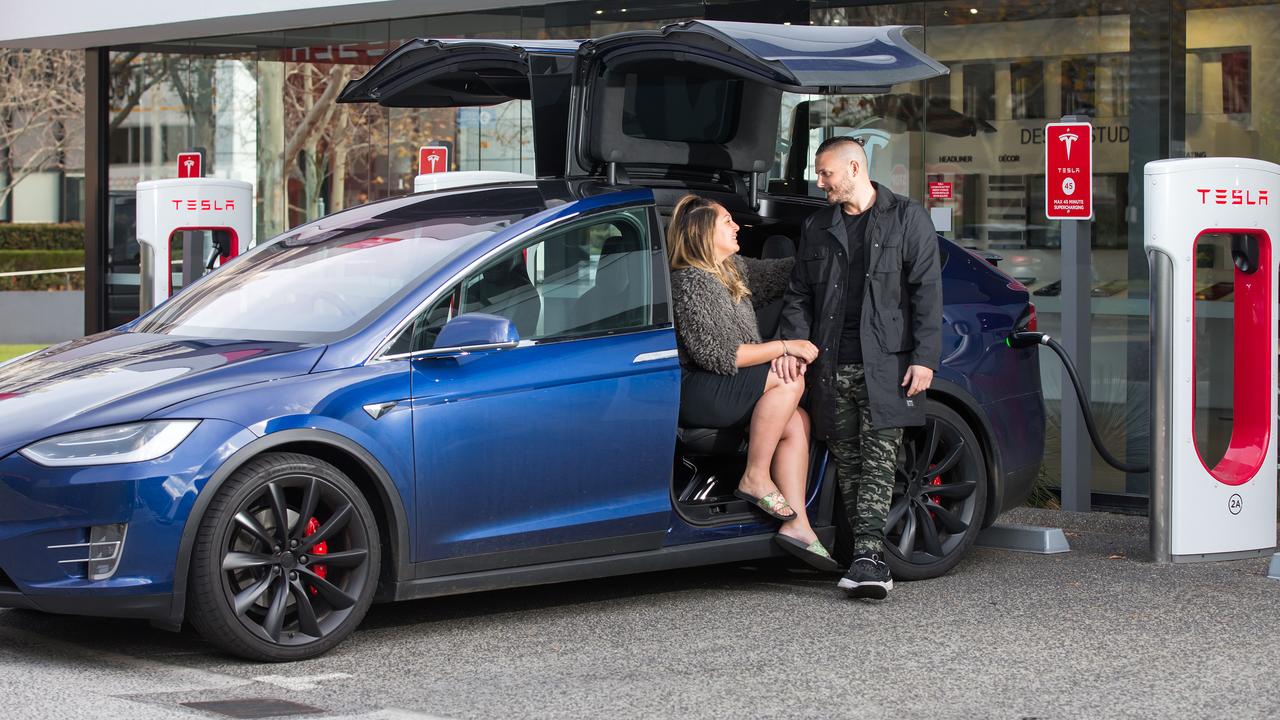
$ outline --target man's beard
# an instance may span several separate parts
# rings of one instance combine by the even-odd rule
[[[851,182],[849,185],[839,186],[833,186],[827,193],[828,204],[840,204],[851,201],[853,196],[853,190]]]

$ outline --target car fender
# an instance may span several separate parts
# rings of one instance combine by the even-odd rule
[[[234,472],[252,459],[275,448],[298,443],[320,444],[348,454],[356,459],[367,471],[394,526],[387,529],[391,542],[391,555],[395,582],[411,577],[407,515],[400,494],[390,476],[380,462],[359,444],[347,437],[331,431],[312,428],[297,428],[273,432],[250,442],[238,450],[220,466],[203,486],[186,521],[178,550],[174,572],[173,598],[167,619],[152,623],[160,627],[176,631],[181,627],[185,612],[187,580],[197,532],[206,510],[218,490]]]

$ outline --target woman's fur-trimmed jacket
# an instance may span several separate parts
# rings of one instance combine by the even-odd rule
[[[790,258],[765,260],[743,257],[735,254],[732,259],[752,294],[735,303],[728,289],[714,274],[695,268],[682,268],[671,272],[673,307],[681,364],[721,375],[733,375],[737,373],[736,357],[738,348],[742,344],[762,342],[754,309],[780,299],[787,286],[794,260]]]

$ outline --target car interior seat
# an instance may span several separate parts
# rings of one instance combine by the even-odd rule
[[[755,308],[757,323],[762,338],[769,339],[776,337],[783,303],[781,298]],[[782,259],[795,257],[796,249],[794,241],[789,237],[775,234],[768,237],[763,244],[762,259]]]
[[[618,233],[605,240],[598,260],[594,285],[576,303],[577,324],[580,331],[604,330],[643,326],[649,322],[646,298],[649,286],[647,269],[650,262],[639,229],[630,223],[618,222],[614,226]]]
[[[517,254],[508,260],[485,268],[479,281],[468,287],[463,312],[482,312],[506,317],[514,323],[521,338],[529,338],[537,335],[542,309],[542,301],[529,277],[522,256]]]

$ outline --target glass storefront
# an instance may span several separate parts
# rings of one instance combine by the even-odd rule
[[[1091,232],[1092,404],[1100,429],[1113,452],[1134,462],[1145,462],[1149,430],[1148,273],[1141,235],[1141,171],[1145,162],[1165,157],[1238,155],[1280,162],[1280,112],[1270,100],[1280,82],[1262,72],[1280,52],[1265,41],[1280,29],[1280,5],[1249,2],[1160,2],[977,0],[968,3],[752,2],[577,2],[110,49],[107,307],[111,326],[137,314],[137,260],[132,199],[136,182],[173,176],[177,151],[204,148],[208,174],[254,183],[256,237],[267,238],[291,226],[362,202],[412,192],[419,145],[445,146],[450,169],[490,169],[535,174],[528,101],[464,109],[393,109],[331,102],[340,88],[412,37],[583,38],[695,17],[831,25],[905,24],[922,26],[917,43],[951,70],[949,76],[895,87],[890,96],[787,97],[772,180],[780,183],[789,147],[842,133],[863,137],[876,179],[927,204],[944,235],[962,244],[1002,255],[1001,268],[1030,289],[1042,330],[1056,335],[1061,328],[1061,239],[1059,223],[1044,219],[1043,125],[1067,114],[1087,116],[1094,125],[1095,217]],[[1216,337],[1230,322],[1231,291],[1217,275],[1231,263],[1205,250],[1205,284],[1197,312],[1199,331]],[[1059,477],[1058,417],[1062,391],[1058,361],[1045,353],[1041,364],[1051,425],[1044,474],[1051,484]],[[1211,444],[1230,424],[1229,393],[1204,393],[1198,424]],[[1147,476],[1118,474],[1095,456],[1093,481],[1096,492],[1146,494]],[[1230,378],[1203,377],[1207,387],[1231,387]],[[812,188],[770,186],[779,191],[809,193]],[[1228,363],[1209,366],[1204,372],[1230,372]]]

